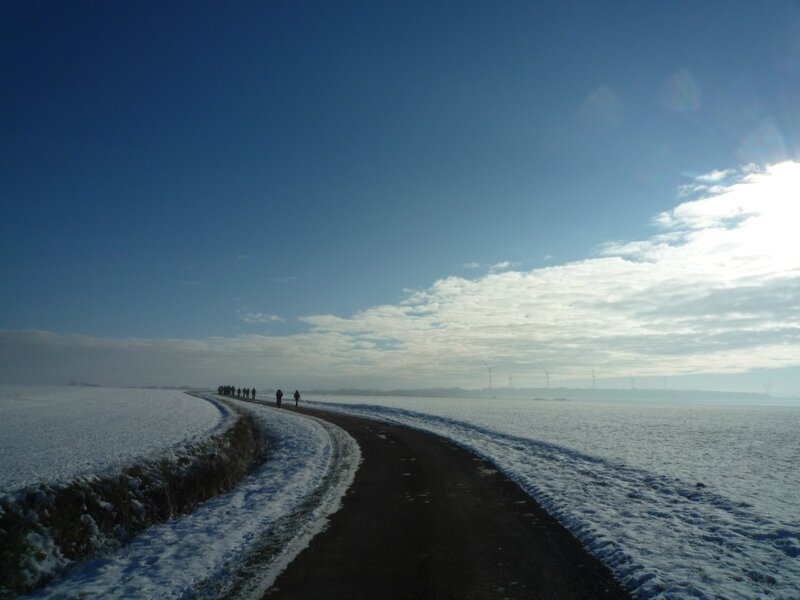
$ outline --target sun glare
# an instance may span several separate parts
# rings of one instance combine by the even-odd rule
[[[800,221],[800,162],[785,162],[770,166],[764,172],[750,175],[743,184],[731,192],[741,204],[745,211],[752,216],[744,221],[741,226],[742,243],[750,250],[770,256],[775,262],[775,266],[781,269],[797,269],[800,256],[800,242],[797,235],[797,226]]]

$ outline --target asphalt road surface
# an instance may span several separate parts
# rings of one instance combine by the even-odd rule
[[[369,420],[300,408],[302,412],[333,422],[349,432],[360,445],[363,461],[339,511],[333,515],[329,526],[288,566],[265,596],[268,600],[287,599],[482,599],[521,598],[586,599],[631,598],[603,565],[513,482],[470,453],[436,436]]]

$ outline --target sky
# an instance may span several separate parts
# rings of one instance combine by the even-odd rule
[[[244,2],[231,6],[208,2],[4,2],[0,8],[0,200],[0,383],[62,383],[74,379],[109,385],[215,385],[227,382],[270,387],[486,387],[491,365],[495,386],[593,385],[659,387],[737,390],[800,396],[800,244],[795,238],[800,190],[800,5],[796,2],[574,2]]]

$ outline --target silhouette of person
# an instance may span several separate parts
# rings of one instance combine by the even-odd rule
[[[278,389],[276,393],[276,402],[277,408],[281,408],[281,402],[283,395],[283,394],[282,390]]]
[[[255,400],[256,398],[256,390],[254,387],[251,391],[252,399]]]
[[[295,390],[293,397],[294,397],[296,407],[298,407],[298,403],[301,397],[301,396],[298,390]]]

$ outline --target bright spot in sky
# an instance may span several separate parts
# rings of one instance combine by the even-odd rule
[[[769,271],[789,271],[798,266],[800,247],[795,234],[797,224],[800,220],[800,163],[786,162],[767,167],[762,173],[751,166],[744,169],[744,174],[733,184],[726,187],[725,180],[733,176],[732,172],[717,172],[698,178],[698,182],[689,188],[690,192],[704,194],[704,198],[682,204],[672,211],[660,215],[656,221],[663,227],[677,229],[683,227],[708,234],[716,230],[728,232],[729,240],[721,249],[729,254],[731,259],[749,258],[755,262],[760,257],[771,264],[764,265]],[[725,266],[736,268],[736,263]],[[752,267],[754,263],[749,261],[748,266]]]

